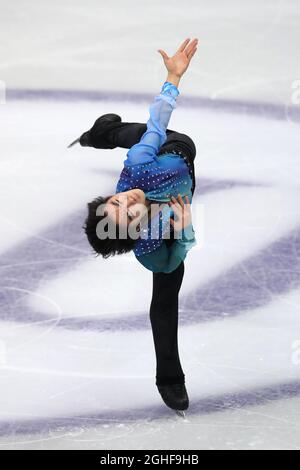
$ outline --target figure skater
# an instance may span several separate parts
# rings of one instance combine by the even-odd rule
[[[189,136],[167,128],[173,109],[176,107],[176,99],[179,94],[178,85],[197,49],[198,40],[187,38],[171,58],[163,50],[159,49],[168,73],[160,93],[150,106],[150,116],[147,124],[131,122],[122,122],[121,117],[115,114],[106,114],[97,119],[92,128],[69,146],[79,142],[81,146],[102,149],[112,149],[119,147],[129,149],[116,189],[115,194],[97,198],[88,204],[88,213],[84,228],[89,242],[94,252],[104,258],[133,251],[136,258],[144,267],[153,273],[153,287],[150,311],[150,319],[156,356],[156,385],[160,394],[166,405],[180,413],[188,408],[189,400],[185,384],[185,376],[180,363],[178,348],[178,300],[184,274],[184,261],[188,252],[196,243],[195,234],[192,223],[191,205],[195,187],[194,161],[196,154],[195,144]]]

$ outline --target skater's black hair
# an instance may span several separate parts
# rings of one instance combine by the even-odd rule
[[[106,197],[98,197],[88,204],[88,215],[85,221],[83,228],[87,236],[89,243],[96,255],[101,255],[105,259],[115,255],[125,254],[133,250],[137,240],[130,237],[127,231],[127,238],[118,238],[120,232],[118,223],[116,226],[116,237],[111,239],[109,238],[101,239],[97,236],[96,229],[99,222],[108,215],[105,211],[103,215],[96,215],[96,212],[99,206],[106,203],[112,196]]]

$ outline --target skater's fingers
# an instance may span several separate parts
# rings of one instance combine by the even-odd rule
[[[197,47],[193,48],[195,49],[188,55],[189,62],[191,60],[197,50]]]
[[[164,60],[168,60],[169,58],[165,51],[160,49],[157,51],[160,53]]]
[[[172,209],[174,213],[175,214],[179,217],[180,216],[183,214],[183,208],[178,204],[172,204]]]
[[[194,49],[197,45],[198,43],[198,39],[196,38],[192,40],[189,45],[188,45],[184,51],[185,52],[188,57],[189,55]]]
[[[177,207],[179,208],[181,207],[179,203],[175,197],[173,195],[171,198],[171,203],[172,205]]]
[[[188,196],[185,196],[186,206],[190,206],[190,201]]]
[[[184,202],[181,195],[179,193],[177,198],[182,208],[184,208]]]
[[[191,38],[187,38],[180,46],[177,51],[178,52],[183,52],[188,43],[189,43],[190,39]]]

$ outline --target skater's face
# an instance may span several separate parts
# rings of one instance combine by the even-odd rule
[[[120,226],[127,226],[132,223],[136,226],[140,223],[141,219],[148,214],[148,210],[149,204],[145,197],[145,193],[139,189],[133,189],[128,191],[115,194],[106,202],[105,210],[110,219]]]

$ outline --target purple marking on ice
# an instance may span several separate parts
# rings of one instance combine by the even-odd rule
[[[0,267],[1,273],[0,302],[0,319],[28,323],[51,321],[56,322],[55,316],[31,310],[26,301],[29,294],[23,291],[35,292],[41,281],[49,280],[67,272],[77,263],[92,255],[82,228],[86,213],[80,211],[64,219],[35,237],[29,239],[2,255]],[[143,311],[134,316],[128,315],[123,310],[121,318],[111,319],[108,313],[107,318],[98,318],[91,313],[90,317],[61,318],[57,326],[72,329],[79,329],[83,328],[100,331],[111,330],[149,329],[150,325],[147,311]],[[195,194],[204,194],[208,192],[223,190],[238,186],[251,186],[252,183],[233,181],[215,181],[199,179],[197,183],[197,188]],[[188,314],[187,323],[193,322],[194,315]],[[195,310],[189,303],[187,308]],[[198,321],[202,320],[200,313]]]
[[[211,109],[216,111],[247,115],[253,115],[264,118],[278,120],[285,120],[288,118],[292,119],[294,123],[300,123],[300,111],[298,107],[278,104],[255,102],[250,102],[237,100],[215,99],[189,95],[191,96],[179,96],[180,106],[192,108]],[[67,102],[82,101],[110,101],[148,103],[152,100],[154,95],[149,93],[126,92],[120,91],[92,91],[70,90],[45,90],[15,89],[7,89],[6,96],[8,101],[17,100],[31,100],[35,101],[39,100],[62,101]]]
[[[192,293],[187,296],[180,296],[180,324],[187,325],[215,320],[226,317],[240,315],[246,312],[266,305],[276,297],[287,293],[300,286],[300,230],[295,230],[287,236],[271,244],[256,254],[244,260],[206,285],[194,289]],[[120,312],[123,316],[112,319],[108,316],[100,319],[92,315],[82,318],[74,317],[62,318],[57,325],[68,329],[82,329],[98,331],[127,331],[149,329],[150,325],[148,310],[132,316],[126,316],[126,312]],[[12,291],[5,291],[2,286],[0,293],[2,300],[0,304],[0,319],[34,323],[47,320],[57,320],[52,316],[33,311],[20,302],[22,295],[26,300],[26,294]],[[40,271],[36,272],[36,266],[28,264],[23,271],[17,266],[4,269],[2,278],[7,280],[4,284],[31,290],[35,289],[42,278]],[[66,256],[63,249],[59,262],[59,255],[55,255],[53,260],[45,259],[43,273],[46,280],[68,269],[85,255],[73,256]],[[29,251],[25,250],[30,260],[34,257],[35,250],[28,244]],[[38,253],[49,254],[49,248],[43,247]]]
[[[300,282],[300,229],[298,228],[260,251],[254,255],[247,258],[206,285],[195,289],[192,295],[180,298],[183,311],[180,316],[183,323],[196,323],[204,321],[211,321],[226,316],[233,316],[266,305],[278,297],[294,289],[299,288]]]
[[[65,432],[74,427],[87,429],[105,424],[129,423],[136,423],[139,421],[152,421],[166,417],[170,417],[172,412],[168,408],[162,405],[133,409],[133,408],[104,411],[94,414],[89,414],[67,417],[44,418],[40,418],[29,420],[0,421],[0,436],[13,436],[25,434],[47,433],[57,431]],[[226,393],[222,395],[199,399],[193,399],[190,405],[188,412],[189,416],[197,415],[197,416],[254,406],[263,405],[270,402],[299,396],[300,392],[300,382],[296,381],[287,383],[264,387],[259,387],[251,391],[238,392],[234,393]]]

